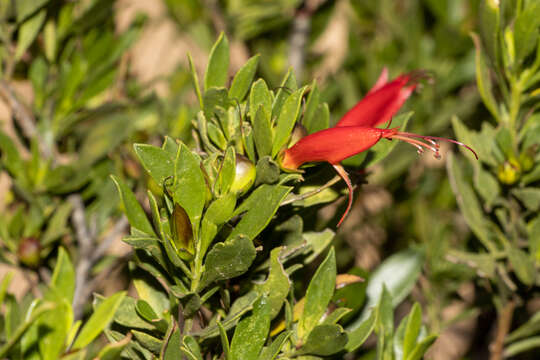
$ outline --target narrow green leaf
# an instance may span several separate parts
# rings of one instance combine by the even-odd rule
[[[495,65],[499,63],[498,56],[500,50],[499,47],[500,21],[499,3],[495,0],[482,0],[480,4],[479,19],[480,34],[487,53],[491,61]]]
[[[229,92],[229,97],[232,99],[237,99],[239,102],[243,100],[249,89],[254,77],[258,65],[259,59],[259,55],[255,55],[247,61],[245,65],[237,72],[231,84]]]
[[[189,216],[194,230],[197,229],[205,202],[206,192],[206,185],[204,177],[200,167],[200,160],[183,144],[181,144],[177,156],[175,163],[175,180],[173,188],[173,199],[182,206]]]
[[[522,250],[518,248],[509,248],[508,251],[508,258],[518,279],[525,285],[530,286],[534,283],[536,276],[536,272],[535,267],[533,261],[529,255]]]
[[[409,355],[413,353],[422,324],[422,314],[420,306],[418,303],[415,303],[412,308],[407,318],[403,342],[403,356],[406,360]]]
[[[229,47],[227,38],[222,32],[212,48],[209,56],[209,60],[204,79],[205,91],[212,87],[217,87],[224,86],[228,76],[229,58]]]
[[[254,305],[251,315],[240,321],[236,328],[231,344],[230,354],[232,360],[256,360],[260,358],[258,356],[267,338],[270,325],[270,318],[271,306],[266,296],[263,295]]]
[[[253,123],[256,116],[256,112],[261,105],[269,119],[272,111],[272,99],[271,94],[266,83],[263,79],[259,79],[253,83],[249,96],[250,118]]]
[[[43,9],[33,16],[24,22],[19,28],[18,34],[17,45],[15,51],[15,58],[18,62],[28,48],[34,41],[38,34],[46,18],[46,10]]]
[[[275,130],[275,134],[272,149],[272,157],[275,157],[280,150],[285,146],[293,129],[300,112],[302,98],[306,88],[304,87],[297,90],[287,97],[283,105],[278,114],[277,123]]]
[[[164,353],[163,360],[175,360],[182,359],[182,353],[180,349],[181,345],[181,337],[180,330],[176,329],[171,336],[168,342],[164,342],[164,347],[166,347]]]
[[[514,33],[515,43],[516,59],[519,64],[535,47],[537,44],[539,34],[540,20],[539,13],[540,15],[540,2],[536,1],[531,1],[523,11],[519,13],[514,22]]]
[[[348,332],[348,341],[345,348],[347,352],[352,352],[356,350],[364,343],[375,328],[377,311],[371,311],[369,317],[362,322],[360,324],[357,328],[353,330]]]
[[[222,348],[225,358],[225,360],[231,360],[230,351],[230,346],[226,331],[225,329],[219,320],[217,320],[216,323],[218,327],[222,346]]]
[[[174,158],[170,153],[163,149],[155,146],[144,144],[134,144],[134,150],[142,165],[145,169],[156,182],[157,184],[161,186],[164,180],[174,175]]]
[[[328,356],[334,354],[343,350],[348,342],[348,337],[346,331],[345,333],[340,325],[330,324],[324,324],[317,326],[311,330],[304,345],[300,350],[301,353],[323,356]]]
[[[463,164],[450,153],[447,162],[447,168],[451,185],[459,206],[463,214],[465,220],[482,243],[489,251],[493,252],[497,251],[497,247],[492,239],[492,235],[487,222],[484,216],[483,210],[474,191],[463,170]]]
[[[57,294],[60,295],[70,303],[74,300],[73,299],[75,288],[75,271],[67,253],[63,247],[60,247],[59,250],[57,260],[50,283],[50,287],[54,289]]]
[[[520,188],[512,189],[512,194],[522,202],[528,210],[533,211],[538,211],[540,208],[540,188],[526,187],[528,188]]]
[[[291,284],[288,276],[279,257],[279,256],[284,247],[279,247],[272,250],[270,256],[270,268],[268,277],[264,283],[255,287],[255,291],[259,292],[262,296],[264,295],[268,297],[268,302],[271,309],[270,314],[271,319],[275,318],[279,313],[282,307],[283,303],[287,297]]]
[[[489,72],[489,69],[486,62],[483,50],[481,45],[480,40],[476,34],[472,33],[471,36],[474,42],[476,49],[476,77],[478,90],[486,107],[496,119],[499,119],[498,111],[495,99],[493,95],[492,88],[492,84]]]
[[[272,150],[273,138],[269,115],[265,110],[262,104],[260,104],[257,109],[253,121],[253,135],[259,159],[265,156],[270,155]]]
[[[192,80],[193,84],[199,103],[200,108],[202,109],[204,108],[204,104],[200,88],[199,81],[196,69],[194,65],[193,60],[190,53],[187,54],[188,58],[189,66]]]
[[[263,348],[259,357],[260,360],[274,360],[278,355],[285,344],[287,340],[288,340],[292,333],[291,331],[285,331],[278,335],[271,344],[267,347]]]
[[[437,337],[436,335],[430,335],[425,338],[419,343],[416,346],[412,352],[406,359],[407,360],[418,360],[422,359],[424,355],[434,342],[436,341]]]
[[[109,297],[99,304],[81,330],[72,347],[74,350],[83,348],[89,344],[107,327],[114,317],[116,312],[123,300],[126,294],[125,292],[119,292]]]
[[[125,183],[115,176],[111,175],[112,180],[115,182],[123,204],[123,209],[129,221],[131,226],[140,231],[146,234],[155,236],[156,235],[144,211],[133,193]]]
[[[324,129],[324,124],[319,123],[315,121],[321,118],[314,116],[316,115],[320,100],[320,92],[317,86],[316,80],[313,80],[312,84],[310,85],[309,92],[306,102],[305,109],[303,116],[302,123],[308,132],[310,134]]]
[[[292,68],[289,68],[278,90],[275,98],[272,105],[272,109],[271,113],[272,115],[272,119],[277,119],[280,113],[281,113],[282,107],[285,101],[291,94],[297,90],[297,82]]]
[[[122,340],[115,342],[109,343],[102,348],[99,353],[97,357],[100,360],[115,360],[120,359],[120,355],[130,342],[131,340],[131,336],[128,332],[128,336],[125,336]]]
[[[225,155],[220,166],[221,166],[218,176],[219,193],[224,194],[228,193],[235,179],[236,171],[236,156],[234,148],[235,147],[229,146],[225,152]]]
[[[265,228],[272,218],[277,210],[280,204],[292,188],[278,185],[273,186],[269,185],[261,185],[235,210],[234,215],[239,215],[245,212],[239,222],[228,237],[229,239],[238,235],[246,235],[251,241]],[[264,203],[266,206],[259,206]]]
[[[336,264],[334,248],[332,246],[325,259],[321,264],[315,273],[307,289],[306,295],[306,299],[303,311],[298,323],[298,337],[304,340],[318,323],[322,316],[327,311],[327,306],[333,296],[336,278]]]

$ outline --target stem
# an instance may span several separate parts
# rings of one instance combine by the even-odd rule
[[[513,313],[516,305],[515,300],[510,300],[504,307],[498,316],[497,332],[495,338],[490,346],[490,360],[503,360],[503,352],[504,342],[505,338],[509,331],[512,321]]]
[[[335,184],[341,180],[341,176],[335,176],[325,184],[318,188],[313,190],[297,196],[291,197],[283,201],[280,205],[281,206],[287,205],[295,202],[298,201],[306,199],[319,193]]]
[[[516,147],[517,143],[516,125],[519,113],[521,102],[521,97],[522,93],[521,88],[521,82],[512,79],[511,82],[510,106],[509,121],[509,129],[511,133],[514,147]]]
[[[31,317],[25,323],[18,327],[16,331],[13,335],[0,349],[0,357],[1,359],[5,358],[8,353],[12,347],[16,345],[20,339],[28,329],[37,319],[40,316],[47,311],[51,310],[55,308],[55,304],[51,303],[47,303],[42,306],[38,309],[32,313]]]

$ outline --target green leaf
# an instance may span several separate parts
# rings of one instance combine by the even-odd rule
[[[498,64],[499,44],[500,18],[499,3],[495,0],[482,0],[480,5],[479,18],[479,26],[483,44],[489,57],[491,60],[492,64]]]
[[[142,165],[145,169],[156,182],[159,186],[163,185],[164,180],[174,175],[174,157],[167,151],[155,146],[144,144],[134,144],[134,150]]]
[[[530,187],[526,188],[520,188],[512,189],[512,194],[520,200],[525,206],[528,210],[533,211],[537,211],[540,207],[540,188],[535,188]]]
[[[510,343],[514,342],[519,339],[530,337],[540,331],[540,312],[536,312],[528,321],[509,334],[505,339],[505,343],[509,344]]]
[[[122,302],[126,294],[125,292],[119,292],[109,297],[99,304],[81,330],[75,341],[72,348],[75,350],[85,347],[93,341],[109,324],[113,319],[117,310]]]
[[[522,250],[518,248],[512,248],[508,249],[508,258],[513,268],[516,275],[521,282],[526,285],[529,286],[533,285],[536,277],[536,272],[533,261],[529,255]]]
[[[68,224],[68,220],[71,213],[72,207],[71,202],[66,202],[60,205],[59,205],[54,214],[48,222],[47,228],[40,240],[42,246],[46,246],[51,244],[51,243],[67,233],[68,233],[69,229]]]
[[[275,157],[280,150],[285,146],[293,129],[300,112],[301,104],[304,92],[307,88],[303,87],[294,92],[285,100],[283,105],[279,112],[272,148],[272,157]]]
[[[448,156],[447,168],[451,185],[459,206],[463,214],[465,220],[475,234],[486,248],[492,252],[497,251],[497,247],[493,241],[491,232],[488,226],[488,223],[484,216],[483,210],[473,189],[465,175],[462,164],[450,153]]]
[[[200,88],[197,72],[192,59],[191,54],[187,53],[189,65],[191,76],[192,82],[196,93],[200,108],[202,109],[204,108],[204,104]]]
[[[268,224],[274,215],[286,195],[291,191],[292,187],[289,187],[277,185],[273,186],[264,184],[260,186],[239,206],[238,206],[233,215],[239,215],[245,212],[240,221],[232,231],[228,238],[232,238],[238,235],[245,235],[252,241]],[[259,206],[264,203],[266,206]]]
[[[417,302],[413,306],[413,307],[407,317],[407,319],[404,336],[403,343],[403,358],[406,359],[413,353],[420,331],[422,324],[422,314],[420,306]]]
[[[325,129],[324,124],[316,121],[321,118],[316,116],[319,105],[320,99],[320,92],[317,86],[316,80],[313,80],[312,84],[310,85],[309,92],[306,102],[305,108],[303,116],[302,121],[303,126],[305,127],[309,134]]]
[[[263,348],[259,356],[259,360],[274,360],[278,355],[285,344],[287,340],[288,340],[292,333],[291,331],[285,331],[278,335],[271,344],[267,347]]]
[[[371,311],[369,317],[362,322],[360,324],[357,328],[353,330],[348,332],[348,341],[345,348],[347,352],[352,352],[356,350],[366,341],[369,336],[374,330],[377,318],[376,315],[377,311]]]
[[[264,80],[263,79],[259,79],[252,85],[249,98],[250,118],[253,123],[256,117],[256,113],[261,105],[270,122],[270,118],[272,110],[272,99],[271,94]]]
[[[265,110],[262,104],[259,104],[256,111],[255,115],[253,119],[253,134],[254,140],[259,158],[270,155],[272,150],[273,138],[269,115]]]
[[[483,168],[479,163],[475,167],[474,180],[474,184],[479,194],[485,201],[485,206],[489,208],[492,206],[500,194],[500,187],[499,183],[495,177],[489,172],[483,169]]]
[[[50,287],[53,288],[56,293],[66,299],[70,304],[73,300],[75,288],[75,271],[67,253],[63,247],[60,247],[59,250],[57,260],[50,283]]]
[[[156,235],[144,211],[133,193],[125,183],[115,176],[111,175],[112,180],[115,182],[123,204],[123,209],[132,227],[146,234],[151,235]]]
[[[43,9],[33,16],[27,20],[19,27],[18,34],[17,45],[15,51],[15,60],[19,61],[25,52],[28,48],[34,41],[38,34],[46,18],[46,10]]]
[[[189,359],[196,360],[203,360],[203,358],[198,343],[193,336],[187,335],[182,339],[183,345],[182,347],[181,345],[181,350]]]
[[[229,97],[232,99],[237,99],[239,102],[243,100],[249,89],[254,77],[257,67],[259,60],[259,55],[255,55],[247,61],[244,65],[236,74],[231,84],[229,92]]]
[[[182,359],[183,355],[180,349],[181,345],[181,337],[180,330],[176,329],[171,336],[168,342],[164,342],[164,346],[166,346],[164,353],[163,360],[175,360]]]
[[[228,76],[229,58],[229,47],[227,38],[222,32],[212,48],[209,56],[209,60],[204,79],[205,91],[212,87],[217,87],[224,86]]]
[[[476,77],[478,90],[486,107],[496,119],[499,119],[497,104],[493,95],[492,87],[492,83],[482,47],[479,39],[476,34],[472,33],[471,36],[474,42],[476,49]]]
[[[528,5],[516,18],[514,24],[514,33],[516,57],[518,64],[534,49],[537,44],[539,34],[540,18],[538,15],[540,12],[540,2],[536,1],[532,1]]]
[[[229,220],[233,213],[236,203],[236,194],[230,193],[213,201],[209,206],[204,215],[201,228],[201,253],[204,254],[208,248],[218,231],[219,227]]]
[[[100,360],[115,360],[120,359],[120,355],[131,341],[131,336],[129,335],[123,339],[119,341],[109,343],[102,348],[99,353],[97,357]]]
[[[138,329],[149,330],[153,330],[156,328],[150,324],[138,315],[136,308],[137,300],[131,297],[127,296],[122,300],[114,316],[114,321],[119,324],[125,327]]]
[[[526,351],[529,351],[540,347],[540,336],[534,336],[514,343],[508,346],[504,350],[504,357],[509,358],[517,355]]]
[[[304,345],[300,350],[301,353],[306,354],[311,354],[323,356],[328,356],[336,353],[344,349],[348,341],[348,337],[346,332],[344,332],[341,326],[333,324],[332,325],[326,324],[319,325],[312,329]]]
[[[283,303],[287,297],[291,283],[281,261],[280,261],[279,256],[283,249],[283,247],[279,247],[272,250],[270,256],[270,268],[268,277],[263,284],[255,286],[255,290],[263,296],[263,295],[268,297],[268,301],[270,308],[270,318],[273,319],[278,315],[282,307]]]
[[[265,156],[260,158],[256,166],[256,174],[255,185],[264,184],[274,184],[279,181],[279,177],[281,172],[278,164],[269,156]]]
[[[131,332],[134,336],[137,342],[145,348],[155,354],[159,354],[162,346],[163,341],[147,333],[136,330],[131,330]]]
[[[234,148],[231,146],[225,151],[225,155],[222,162],[218,177],[219,192],[222,194],[228,193],[235,179],[236,173],[236,157]]]
[[[321,264],[315,273],[307,289],[306,295],[306,299],[303,311],[298,323],[298,335],[299,339],[304,339],[318,323],[322,316],[327,311],[327,306],[333,296],[336,278],[336,264],[334,248],[332,246],[325,259]]]
[[[349,326],[350,329],[356,329],[368,317],[371,312],[373,307],[379,303],[383,289],[386,288],[391,295],[394,307],[401,303],[412,290],[420,274],[424,260],[423,254],[416,250],[409,249],[394,254],[381,263],[371,276],[366,290],[367,294],[368,300],[361,315],[354,323]]]
[[[173,188],[173,199],[182,206],[189,216],[193,228],[195,233],[198,227],[201,215],[204,207],[207,188],[203,174],[200,167],[200,160],[183,144],[181,144],[177,156],[175,163],[175,182]]]
[[[256,251],[251,240],[245,236],[240,235],[230,238],[224,242],[216,244],[207,254],[205,264],[205,271],[202,279],[200,288],[202,289],[212,282],[236,277],[246,272],[255,258]]]
[[[378,336],[377,339],[377,351],[382,359],[391,359],[393,354],[393,335],[394,331],[393,300],[391,295],[384,284],[382,290],[377,308],[377,315],[376,332]]]
[[[434,342],[436,341],[437,337],[436,335],[430,335],[425,338],[419,343],[417,344],[412,352],[406,359],[407,360],[418,360],[422,359],[424,355]]]
[[[227,145],[227,141],[223,133],[214,123],[210,122],[207,125],[207,127],[208,135],[210,139],[220,150],[224,150],[225,149]]]
[[[222,349],[226,360],[230,360],[230,346],[226,331],[225,329],[219,320],[217,320],[216,323],[218,327],[222,346]]]
[[[282,110],[282,107],[287,98],[294,92],[297,90],[297,82],[292,68],[289,68],[279,88],[276,96],[273,102],[272,106],[271,115],[272,119],[278,118]]]
[[[41,316],[36,324],[39,332],[39,329],[46,328],[48,331],[44,334],[39,336],[39,349],[43,360],[54,360],[58,359],[65,349],[65,341],[67,337],[73,321],[73,312],[70,304],[66,298],[58,298],[58,295],[49,292],[46,296],[49,300],[53,300],[56,304],[55,310],[46,313]]]
[[[266,296],[263,295],[253,306],[252,314],[240,321],[236,328],[231,344],[230,353],[230,360],[256,360],[260,358],[258,356],[267,338],[270,325],[271,306]]]
[[[26,19],[45,5],[49,0],[19,0],[15,2],[16,16],[17,22],[20,23]]]
[[[15,177],[20,179],[25,177],[25,170],[24,163],[20,156],[19,152],[11,138],[1,131],[0,132],[0,147],[2,158],[2,163]]]

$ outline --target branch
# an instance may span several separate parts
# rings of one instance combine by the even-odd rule
[[[95,248],[96,237],[93,231],[91,231],[86,221],[85,209],[84,204],[79,194],[69,196],[68,201],[73,205],[72,222],[75,229],[79,252],[79,259],[75,271],[76,279],[76,283],[73,301],[72,305],[75,319],[81,319],[83,308],[94,290],[105,279],[98,276],[92,281],[90,271],[95,264],[105,253],[115,239],[127,228],[128,224],[127,218],[123,217],[114,225],[112,229],[97,248]],[[104,273],[109,274],[114,266]]]
[[[52,148],[40,137],[36,127],[34,117],[31,111],[18,99],[14,90],[9,83],[2,79],[0,79],[0,95],[5,101],[12,111],[14,119],[17,121],[25,136],[29,139],[36,139],[41,153],[46,159],[52,158],[53,152]]]
[[[513,315],[516,304],[515,300],[510,300],[504,307],[501,311],[498,316],[497,330],[495,338],[490,346],[490,360],[503,360],[503,355],[504,341],[510,329]]]

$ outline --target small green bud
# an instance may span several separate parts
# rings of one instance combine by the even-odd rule
[[[183,208],[179,204],[175,204],[174,207],[171,219],[171,230],[174,246],[179,257],[187,261],[192,261],[194,254],[194,243],[192,227],[189,217]]]
[[[236,166],[235,177],[230,189],[231,193],[244,194],[250,189],[254,182],[256,177],[256,168],[254,164],[246,157],[242,155],[236,155]]]
[[[528,172],[529,171],[534,167],[535,163],[535,157],[538,146],[536,144],[529,147],[519,155],[519,161],[524,172]]]
[[[506,161],[498,167],[497,176],[500,182],[504,184],[509,185],[513,184],[518,181],[521,175],[521,166],[519,162],[515,158],[511,158]]]
[[[33,237],[27,237],[22,239],[21,238],[17,251],[17,255],[21,263],[27,266],[32,267],[37,267],[40,262],[40,256],[41,246],[39,240]]]

